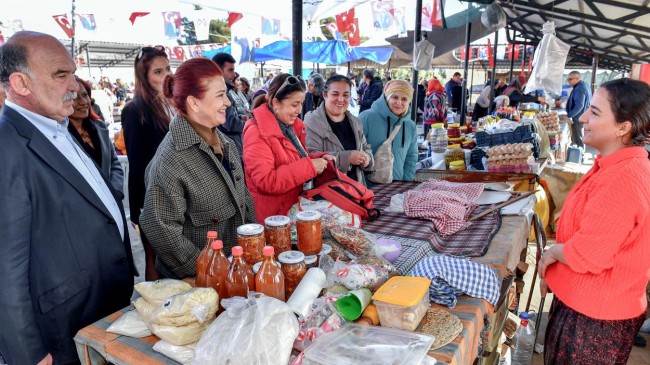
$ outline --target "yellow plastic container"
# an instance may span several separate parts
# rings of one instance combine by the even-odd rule
[[[382,326],[414,331],[426,313],[430,305],[428,290],[431,282],[428,278],[416,277],[395,276],[382,285],[372,297],[373,301],[377,308],[380,322]]]

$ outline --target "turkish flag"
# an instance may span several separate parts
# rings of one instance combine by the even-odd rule
[[[59,14],[61,15],[56,15],[52,16],[57,23],[59,25],[69,38],[73,38],[75,34],[75,33],[70,21],[67,18],[67,14]]]
[[[351,9],[345,12],[339,14],[335,16],[338,29],[343,30],[350,28],[353,24],[354,19],[355,15],[355,10],[356,9],[352,8]]]
[[[185,60],[185,53],[183,48],[179,46],[177,46],[173,48],[174,54],[174,58],[178,60],[183,61]]]
[[[142,17],[147,15],[151,13],[147,12],[132,12],[129,18],[129,19],[133,26],[135,21],[138,17]]]
[[[359,32],[358,19],[354,18],[347,30],[348,32],[348,39],[349,45],[353,47],[355,46],[359,46],[360,44],[360,36]]]
[[[490,39],[488,37],[487,44],[487,55],[489,62],[490,68],[494,68],[495,64],[495,61],[493,55],[493,50],[492,48]]]
[[[233,24],[234,24],[238,21],[243,18],[243,14],[241,13],[233,12],[229,12],[228,16],[228,20],[227,24],[228,28],[231,28]]]
[[[433,0],[433,5],[431,13],[430,20],[432,27],[437,27],[442,28],[443,24],[442,19],[443,15],[441,3],[441,0]]]

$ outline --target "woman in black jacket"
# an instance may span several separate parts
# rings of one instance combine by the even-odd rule
[[[162,79],[171,72],[167,55],[163,46],[142,48],[135,60],[135,85],[134,98],[124,106],[121,116],[128,159],[129,161],[129,175],[128,182],[130,218],[135,224],[139,224],[139,216],[144,203],[145,191],[145,169],[154,156],[159,145],[165,136],[169,128],[169,123],[174,113],[170,103],[165,99],[162,93]],[[145,280],[149,281],[159,279],[159,274],[155,268],[155,253],[145,235],[141,234],[146,259]]]

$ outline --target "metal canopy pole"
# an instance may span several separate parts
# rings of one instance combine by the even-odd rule
[[[490,114],[493,112],[492,107],[492,102],[494,98],[495,94],[496,67],[497,61],[498,36],[498,29],[495,33],[495,39],[493,51],[493,57],[492,76],[490,79],[490,87],[491,87],[489,100],[488,111]]]
[[[75,60],[76,52],[75,48],[76,38],[76,32],[75,25],[76,27],[75,14],[75,0],[72,0],[71,17],[71,22],[73,35],[71,39],[71,55],[76,65],[76,58]]]
[[[292,62],[293,66],[293,75],[302,75],[302,16],[303,18],[302,0],[292,0],[292,28],[293,50],[293,57]]]
[[[512,45],[511,51],[510,64],[510,69],[508,83],[512,80],[513,77],[514,61],[516,42],[517,32],[515,29],[513,32],[513,37],[511,45]]]
[[[414,90],[413,93],[414,93],[411,104],[411,117],[417,124],[418,120],[417,110],[418,108],[417,101],[418,103],[418,72],[413,66],[412,77],[412,86]],[[413,42],[414,40],[413,51],[415,55],[417,43],[421,40],[422,4],[422,0],[416,0],[416,14],[414,34]]]
[[[594,54],[592,66],[592,73],[591,88],[592,96],[594,92],[596,87],[596,75],[598,67],[599,58],[599,54],[595,53]]]
[[[466,106],[467,88],[468,67],[470,47],[471,23],[468,21],[466,25],[465,53],[464,66],[464,74],[462,84],[462,92],[461,109],[459,112],[461,125],[465,125]]]

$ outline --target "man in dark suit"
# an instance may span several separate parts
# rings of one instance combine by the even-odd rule
[[[17,32],[0,50],[0,81],[7,91],[7,99],[0,115],[0,152],[5,159],[0,171],[0,276],[4,280],[0,297],[0,353],[9,364],[79,364],[79,359],[72,339],[78,330],[129,304],[135,271],[123,208],[111,185],[93,162],[73,140],[67,129],[68,117],[72,112],[78,86],[74,77],[75,65],[66,48],[55,37],[35,32]]]

